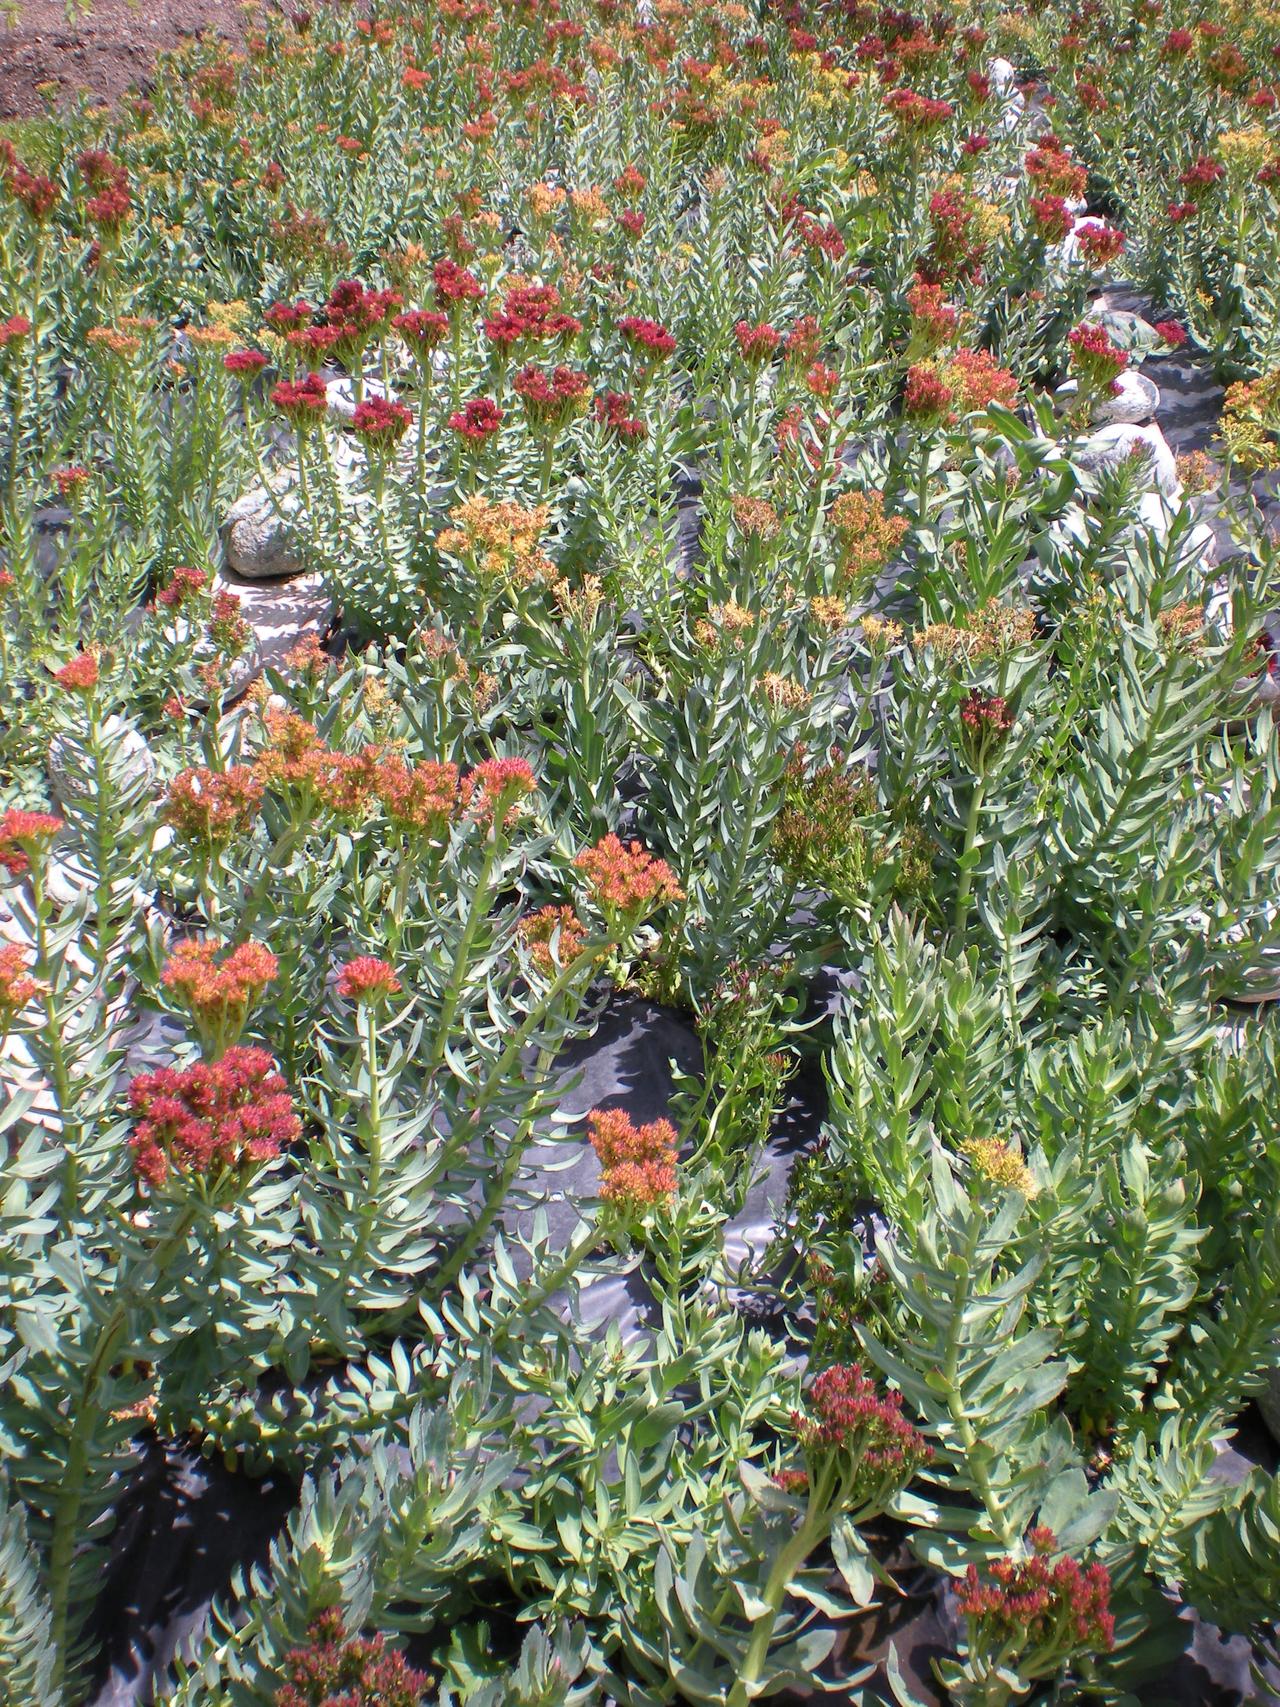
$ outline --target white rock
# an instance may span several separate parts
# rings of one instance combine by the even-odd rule
[[[1073,452],[1072,461],[1084,472],[1101,477],[1120,468],[1127,458],[1142,450],[1145,482],[1175,504],[1180,499],[1183,490],[1172,451],[1158,426],[1118,423],[1102,427],[1091,433]]]
[[[129,791],[149,788],[154,783],[156,768],[154,758],[145,739],[134,725],[112,713],[102,722],[101,733],[103,745],[121,788]],[[63,806],[91,800],[97,790],[91,760],[80,741],[65,733],[58,733],[52,741],[46,758],[51,791],[55,800]]]
[[[1118,389],[1109,396],[1096,402],[1090,412],[1094,425],[1123,424],[1137,424],[1150,420],[1158,408],[1160,396],[1157,385],[1140,373],[1124,372],[1116,382]],[[1069,408],[1078,394],[1078,381],[1069,380],[1057,387],[1054,394],[1055,404]]]

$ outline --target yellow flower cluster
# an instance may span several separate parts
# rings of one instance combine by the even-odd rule
[[[975,1172],[988,1182],[1003,1189],[1017,1192],[1027,1199],[1035,1198],[1039,1189],[1033,1175],[1018,1150],[1006,1142],[992,1138],[976,1138],[967,1140],[960,1146],[962,1153],[968,1157]]]

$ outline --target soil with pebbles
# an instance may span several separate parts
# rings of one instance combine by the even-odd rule
[[[0,0],[0,120],[38,116],[43,110],[42,85],[53,84],[58,102],[73,99],[82,91],[95,101],[114,103],[124,92],[145,86],[157,55],[202,32],[215,32],[235,42],[243,40],[246,17],[239,0],[97,0],[68,7],[65,0]]]

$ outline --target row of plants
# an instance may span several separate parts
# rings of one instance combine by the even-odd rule
[[[1278,29],[1263,15],[1114,7],[882,9],[420,1],[247,16],[245,51],[196,43],[119,112],[66,110],[0,148],[0,450],[0,1063],[0,1696],[55,1707],[91,1700],[102,1673],[91,1639],[114,1515],[146,1441],[297,1479],[298,1503],[262,1566],[245,1565],[157,1686],[157,1700],[204,1705],[713,1703],[730,1707],[827,1683],[866,1703],[1147,1702],[1201,1617],[1251,1639],[1261,1689],[1276,1656],[1278,1482],[1263,1465],[1234,1486],[1216,1462],[1280,1359],[1280,1152],[1269,1124],[1278,1062],[1264,1007],[1277,968],[1280,772],[1270,700],[1276,543],[1231,476],[1272,459],[1264,175],[1227,189],[1197,165],[1245,123],[1280,157],[1267,76]],[[335,622],[259,676],[222,524],[246,487],[335,601]],[[1149,428],[1097,429],[1148,355],[1181,347],[1239,374],[1213,455],[1174,460]],[[607,1017],[676,1011],[700,1049],[656,1119],[619,1093],[572,1117],[575,1074]],[[802,1085],[825,1098],[765,1253],[739,1237]],[[1153,185],[1190,169],[1242,210],[1234,233],[1204,205],[1162,236]],[[873,1662],[875,1624],[932,1600],[950,1650],[926,1666],[904,1632]],[[1150,323],[1094,302],[1106,271],[1125,267],[1155,295]],[[1234,543],[1218,566],[1196,506],[1216,491]],[[618,1279],[636,1309],[600,1323]]]

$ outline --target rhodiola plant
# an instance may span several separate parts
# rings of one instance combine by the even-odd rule
[[[827,1683],[869,1702],[1146,1700],[1197,1613],[1252,1640],[1260,1677],[1273,1661],[1274,1490],[1264,1461],[1236,1488],[1214,1467],[1225,1439],[1249,1451],[1280,1344],[1270,1019],[1228,1005],[1276,992],[1275,545],[1248,483],[1280,455],[1271,302],[1275,20],[1092,8],[792,9],[418,1],[249,16],[241,51],[194,41],[114,113],[72,106],[0,149],[0,1084],[0,1694],[53,1707],[91,1701],[106,1666],[95,1603],[118,1572],[111,1525],[145,1448],[225,1477],[293,1479],[298,1499],[263,1564],[244,1559],[152,1692],[187,1703],[745,1703]],[[1195,456],[1177,458],[1149,417],[1170,353],[1233,381]],[[273,628],[297,574],[333,614],[283,644]],[[1117,275],[1151,294],[1137,315],[1097,291]],[[946,1651],[922,1654],[913,1614],[929,1602]]]

